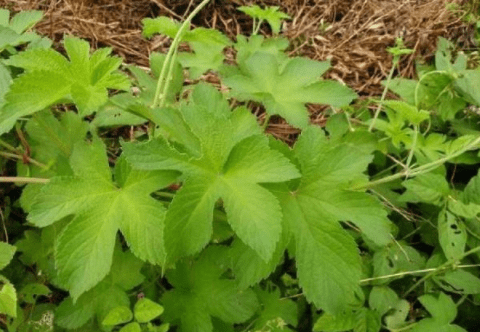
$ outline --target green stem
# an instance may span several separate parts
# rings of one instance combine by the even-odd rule
[[[411,148],[406,162],[406,166],[407,170],[409,169],[411,164],[416,146],[417,141],[418,137],[418,125],[414,125],[414,136]]]
[[[156,195],[159,197],[170,199],[170,200],[174,198],[176,194],[162,191],[157,191],[159,192],[155,192],[155,196]]]
[[[403,297],[405,297],[425,281],[431,277],[443,271],[451,266],[455,265],[456,263],[457,262],[466,257],[472,254],[476,253],[480,251],[480,246],[466,252],[460,256],[454,259],[451,259],[446,262],[438,267],[433,271],[432,271],[423,277],[407,290]]]
[[[18,159],[23,159],[23,156],[21,155],[11,153],[0,151],[0,155],[5,156],[3,157]],[[48,168],[45,164],[39,162],[27,156],[26,158],[28,162],[33,164],[37,166],[45,169]]]
[[[464,294],[456,303],[457,308],[458,307],[468,298],[468,294]]]
[[[16,148],[11,145],[0,139],[0,145],[13,152],[16,152],[17,150]]]
[[[260,19],[257,24],[253,32],[253,35],[257,35],[260,29],[262,22],[263,24],[263,19]]]
[[[381,108],[386,97],[391,80],[393,76],[394,71],[399,61],[399,57],[395,56],[393,60],[393,64],[388,76],[387,79],[380,101],[378,105],[371,123],[368,129],[369,133],[370,132],[374,129],[373,128],[381,110]]]
[[[161,108],[165,106],[166,101],[169,87],[171,82],[173,78],[173,73],[178,52],[178,49],[176,48],[173,53],[169,64],[169,67],[166,81],[165,81],[161,94],[162,98],[160,99],[159,106]]]
[[[431,171],[442,165],[446,162],[456,157],[473,148],[480,143],[480,137],[473,141],[469,144],[468,144],[458,151],[452,154],[445,157],[424,165],[415,168],[411,170],[405,170],[399,173],[388,176],[375,181],[370,182],[350,188],[352,190],[361,190],[370,188],[375,186],[381,184],[393,181],[401,178],[407,176],[414,176]]]
[[[0,183],[38,183],[45,184],[49,182],[51,180],[49,179],[40,178],[22,177],[0,177]]]
[[[160,76],[158,80],[153,104],[151,108],[162,107],[164,104],[166,95],[172,75],[174,65],[173,65],[177,50],[180,43],[183,35],[190,25],[190,23],[193,18],[201,9],[207,5],[210,0],[203,0],[192,12],[183,23],[177,33],[170,47],[161,70]],[[168,73],[166,72],[168,67]]]

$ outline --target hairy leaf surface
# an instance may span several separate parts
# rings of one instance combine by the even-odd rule
[[[66,37],[63,42],[69,60],[52,49],[35,48],[17,54],[7,60],[7,64],[25,69],[25,73],[13,82],[10,90],[5,96],[5,105],[0,111],[0,133],[10,130],[18,118],[35,113],[57,102],[65,100],[75,103],[81,115],[86,117],[108,101],[108,89],[127,90],[130,84],[124,75],[116,72],[122,62],[121,58],[110,57],[111,49],[107,48],[97,50],[90,56],[90,45],[85,41],[71,37]]]
[[[272,182],[282,182],[298,177],[299,173],[293,165],[279,153],[270,149],[266,138],[259,135],[259,128],[253,116],[244,109],[231,112],[225,99],[212,86],[200,85],[195,88],[192,97],[193,101],[179,109],[186,127],[189,128],[191,139],[184,139],[174,136],[175,140],[184,144],[175,148],[162,138],[139,144],[127,143],[123,145],[125,156],[136,167],[150,170],[157,169],[182,171],[185,181],[181,189],[174,198],[167,213],[165,231],[165,243],[169,262],[173,262],[180,257],[196,253],[208,243],[212,233],[212,219],[214,206],[218,199],[222,197],[227,214],[228,221],[242,241],[256,251],[263,260],[270,261],[281,233],[281,209],[275,196],[258,184]],[[169,131],[174,135],[181,132]]]
[[[268,114],[273,115],[280,115],[293,125],[300,128],[306,128],[309,122],[309,114],[304,104],[308,103],[327,104],[337,107],[348,105],[356,96],[352,90],[336,82],[320,80],[320,76],[331,66],[328,62],[319,62],[304,58],[295,58],[289,59],[284,63],[278,63],[277,58],[273,55],[266,53],[255,53],[244,61],[239,63],[240,72],[235,72],[225,75],[223,82],[232,89],[232,95],[241,101],[250,100],[260,102],[264,105]]]
[[[367,193],[348,191],[348,184],[364,177],[363,173],[371,159],[371,153],[348,143],[329,142],[319,128],[310,127],[303,132],[294,149],[301,168],[303,176],[298,187],[292,190],[285,186],[280,186],[272,189],[280,199],[285,221],[293,235],[295,243],[295,253],[299,282],[307,299],[328,312],[337,313],[354,301],[355,293],[360,290],[359,285],[361,266],[359,253],[354,240],[341,226],[339,222],[344,221],[355,223],[368,238],[380,245],[385,245],[391,241],[390,229],[391,225],[381,204]]]
[[[161,203],[150,197],[150,193],[168,185],[176,179],[178,173],[157,171],[153,172],[136,171],[131,169],[122,158],[117,163],[117,185],[113,182],[104,145],[96,138],[92,143],[81,142],[76,144],[70,160],[74,175],[69,177],[54,177],[38,194],[31,208],[28,218],[35,226],[45,227],[68,215],[74,215],[73,219],[60,234],[56,248],[56,261],[61,281],[70,291],[74,299],[97,284],[109,272],[112,260],[113,251],[117,230],[121,231],[134,254],[154,264],[160,264],[165,260],[162,240],[163,224],[165,209]]]

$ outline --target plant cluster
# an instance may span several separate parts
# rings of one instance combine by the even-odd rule
[[[239,9],[254,19],[252,35],[231,40],[216,29],[190,28],[191,19],[209,0],[204,0],[183,23],[164,17],[143,20],[145,37],[162,34],[172,39],[168,54],[151,53],[149,72],[131,64],[122,68],[122,59],[111,55],[111,48],[101,48],[92,53],[88,42],[67,35],[62,42],[64,53],[54,51],[49,40],[27,31],[42,18],[39,12],[21,12],[11,19],[8,10],[0,10],[0,165],[8,172],[16,166],[16,176],[0,178],[0,182],[13,182],[22,190],[18,200],[5,201],[1,217],[6,232],[0,246],[1,289],[0,294],[0,322],[7,331],[123,331],[245,332],[314,331],[394,332],[463,331],[479,323],[474,313],[480,303],[480,155],[480,69],[472,67],[469,56],[455,50],[452,43],[440,38],[434,64],[419,64],[417,81],[393,77],[401,56],[410,52],[399,39],[391,51],[393,66],[381,98],[355,103],[357,96],[350,88],[336,81],[321,79],[331,63],[286,56],[290,41],[279,36],[282,20],[289,17],[275,8],[243,7]],[[280,117],[302,132],[292,147],[265,132],[271,116]],[[310,124],[307,104],[328,105],[328,121],[324,128]],[[219,74],[222,90],[200,80],[207,71]],[[262,105],[267,115],[261,125],[252,113],[251,104]],[[235,63],[225,61],[225,48],[235,51]],[[273,35],[267,38],[258,33],[267,22]],[[388,89],[400,97],[394,100],[386,99]],[[26,220],[17,220],[19,208],[25,212]],[[179,52],[179,45],[187,45],[190,51]]]

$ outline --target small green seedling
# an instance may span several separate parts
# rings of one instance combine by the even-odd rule
[[[131,309],[126,306],[119,306],[111,310],[103,320],[102,325],[111,327],[116,326],[121,328],[117,331],[124,332],[139,332],[143,331],[154,332],[166,332],[169,328],[169,324],[164,324],[157,326],[153,325],[152,321],[162,314],[164,310],[162,306],[146,298],[141,298],[136,303],[132,313]]]
[[[279,7],[277,6],[266,7],[265,9],[260,8],[257,4],[252,6],[242,6],[237,9],[243,12],[249,16],[253,18],[253,30],[252,34],[254,35],[258,34],[261,25],[263,21],[267,21],[271,28],[274,34],[279,34],[281,26],[282,19],[292,19],[289,15],[281,11],[279,11]]]

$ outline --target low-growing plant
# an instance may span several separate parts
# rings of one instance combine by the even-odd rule
[[[191,20],[209,1],[205,0],[181,23],[165,17],[144,20],[144,37],[162,34],[173,39],[168,54],[151,53],[149,73],[132,64],[120,71],[122,60],[105,48],[91,52],[87,42],[67,35],[62,41],[67,57],[49,47],[17,47],[13,43],[1,62],[0,156],[7,175],[16,161],[16,176],[0,176],[1,183],[13,182],[22,189],[18,202],[4,205],[5,242],[0,243],[3,288],[0,293],[1,324],[9,331],[234,331],[351,331],[360,332],[399,331],[463,331],[479,322],[470,323],[468,312],[479,308],[480,219],[479,126],[480,70],[467,67],[467,58],[444,39],[440,39],[434,65],[419,65],[417,81],[392,77],[401,55],[411,52],[400,41],[391,50],[394,62],[381,99],[367,102],[376,105],[373,115],[361,102],[355,102],[356,94],[342,83],[321,78],[331,63],[287,56],[288,40],[278,36],[281,19],[288,18],[276,8],[242,7],[242,11],[256,19],[252,36],[239,35],[234,42],[215,29],[190,28]],[[280,117],[301,131],[293,145],[281,141],[266,132],[271,116]],[[329,117],[324,128],[310,124],[308,104],[327,104]],[[261,125],[250,109],[251,101],[261,105],[267,114]],[[204,74],[212,72],[219,76],[222,88],[203,81]],[[257,35],[263,19],[270,24],[274,37]],[[22,208],[27,220],[17,221],[8,211]],[[230,46],[236,57],[226,64],[224,52]],[[129,130],[111,136],[111,128],[129,126]],[[400,96],[398,100],[387,100],[387,89]],[[180,44],[190,47],[190,51],[178,52]],[[7,267],[16,250],[18,254]]]

